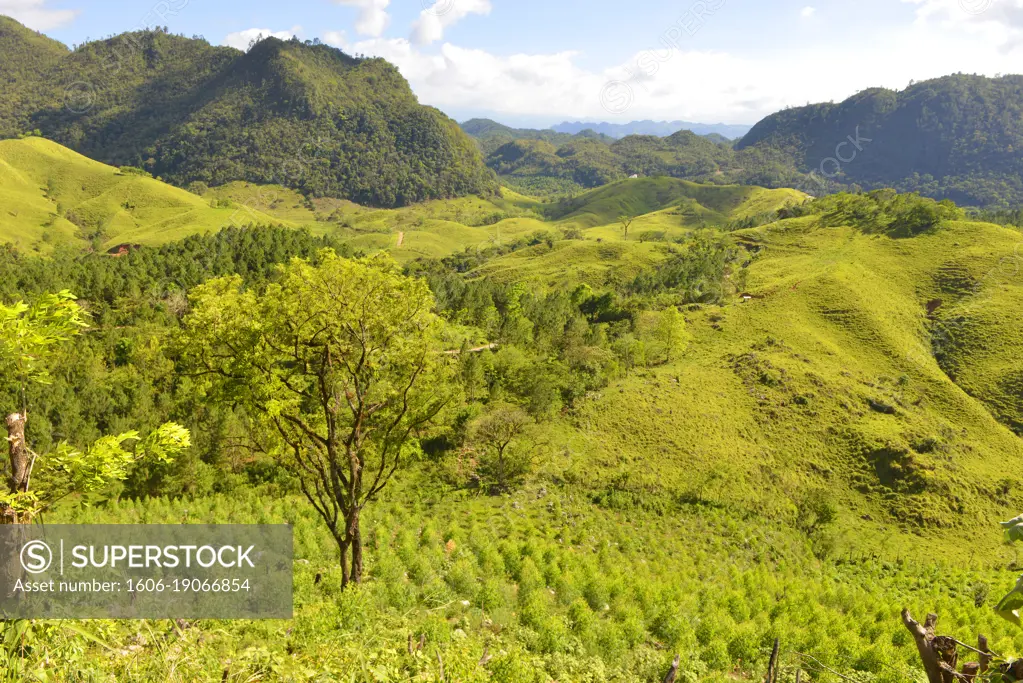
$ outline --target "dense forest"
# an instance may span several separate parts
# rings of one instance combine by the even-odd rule
[[[950,198],[964,205],[1009,207],[1023,201],[1023,154],[1023,76],[1009,75],[996,78],[959,74],[912,84],[901,92],[877,88],[859,93],[840,103],[823,103],[781,111],[762,120],[735,146],[739,154],[752,149],[781,151],[801,173],[815,172],[841,185],[859,184],[865,188],[895,187],[901,191],[917,191],[936,198]],[[860,149],[854,149],[849,141],[858,137]],[[856,152],[854,161],[838,160],[839,155],[847,160]]]
[[[616,141],[590,131],[571,136],[547,131],[516,131],[514,136],[504,131],[474,126],[467,129],[475,132],[482,150],[487,153],[486,162],[509,185],[540,193],[549,188],[554,188],[549,194],[565,194],[564,189],[594,188],[631,176],[667,176],[702,182],[725,184],[737,183],[773,187],[791,187],[799,185],[803,180],[784,154],[771,148],[752,148],[737,154],[728,142],[682,130],[664,138],[651,135],[631,135]]]
[[[59,46],[5,18],[0,26],[0,82],[15,83],[27,97],[5,97],[0,106],[0,137],[11,137],[34,130],[89,157],[116,166],[136,166],[181,187],[195,181],[217,186],[233,180],[281,184],[314,196],[340,197],[374,206],[401,206],[424,200],[496,192],[497,185],[470,139],[443,113],[420,105],[397,69],[381,59],[356,59],[326,45],[266,38],[246,53],[157,30],[132,33],[82,45],[58,58]]]

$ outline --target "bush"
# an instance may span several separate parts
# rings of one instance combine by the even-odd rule
[[[120,175],[127,175],[143,177],[152,178],[152,174],[139,167],[129,166],[121,166],[118,170]]]

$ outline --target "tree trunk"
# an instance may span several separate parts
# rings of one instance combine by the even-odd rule
[[[27,492],[29,482],[31,461],[29,452],[25,440],[25,427],[27,416],[22,413],[12,413],[5,418],[8,432],[9,454],[11,469],[7,484],[10,493]],[[15,510],[5,505],[0,505],[0,524],[15,524],[21,522]]]
[[[498,456],[498,488],[502,493],[505,489],[505,469],[504,454],[507,444],[499,447]]]
[[[670,668],[663,681],[663,683],[676,683],[681,657],[678,653],[674,659]]]
[[[25,427],[27,418],[24,414],[15,412],[7,416],[6,423],[8,432],[9,452],[11,467],[11,475],[8,483],[10,492],[14,493],[27,491],[30,470],[29,469],[30,462],[29,455],[25,440]]]
[[[902,621],[913,637],[929,683],[943,683],[942,671],[938,656],[933,646],[934,630],[938,616],[932,613],[928,615],[923,625],[912,618],[908,609],[902,609]]]
[[[338,539],[339,549],[339,555],[340,565],[342,569],[342,589],[346,588],[350,581],[350,567],[348,561],[348,550],[349,542],[344,539]]]
[[[356,507],[353,512],[350,524],[350,539],[352,547],[352,555],[351,580],[355,583],[361,583],[363,571],[363,552],[361,536],[361,529],[360,510]]]

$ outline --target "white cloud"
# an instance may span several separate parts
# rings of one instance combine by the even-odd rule
[[[29,27],[38,31],[44,31],[60,27],[73,21],[79,13],[77,10],[50,9],[46,8],[46,0],[0,0],[0,14],[9,16]]]
[[[348,43],[346,31],[327,31],[322,36],[322,41],[327,44],[339,48],[344,48]]]
[[[342,34],[326,41],[350,52],[381,56],[397,65],[422,102],[456,115],[492,112],[497,119],[502,116],[552,120],[585,118],[602,120],[681,119],[709,122],[750,123],[784,107],[831,100],[840,101],[865,88],[877,86],[900,89],[908,83],[958,72],[991,74],[1018,71],[1013,59],[985,31],[956,22],[917,21],[903,26],[885,26],[876,33],[842,37],[829,36],[819,44],[790,43],[747,54],[712,50],[659,50],[640,52],[626,61],[603,70],[583,68],[576,53],[521,54],[505,56],[445,43],[436,49],[418,47],[412,40],[379,38],[348,43]],[[935,4],[941,0],[919,0]]]
[[[1004,52],[1023,46],[1023,0],[901,0],[918,6],[916,12],[918,26],[942,27],[946,30],[958,30],[962,33],[980,37],[990,43],[996,43]]]
[[[289,30],[275,32],[270,29],[257,28],[253,28],[228,34],[221,43],[243,51],[247,51],[250,44],[259,37],[274,37],[283,40],[288,40],[293,37],[302,33],[302,26],[296,26]]]
[[[391,21],[386,9],[390,5],[390,0],[334,0],[337,4],[359,8],[359,12],[355,27],[358,33],[374,37],[381,36]]]
[[[470,14],[488,15],[492,8],[490,0],[436,0],[431,6],[423,10],[412,28],[412,41],[419,45],[426,45],[441,40],[445,30]]]
[[[816,12],[816,8],[812,6],[805,6],[800,13],[801,18],[811,18]]]

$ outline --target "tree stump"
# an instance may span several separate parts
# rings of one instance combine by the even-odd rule
[[[935,635],[935,628],[938,617],[932,613],[928,614],[923,625],[913,619],[908,609],[902,609],[902,621],[913,637],[915,642],[929,683],[951,683],[962,680],[973,681],[977,676],[986,672],[990,666],[993,656],[988,649],[986,636],[978,635],[978,650],[980,654],[980,662],[965,662],[960,672],[956,668],[958,661],[958,640],[948,636]]]

